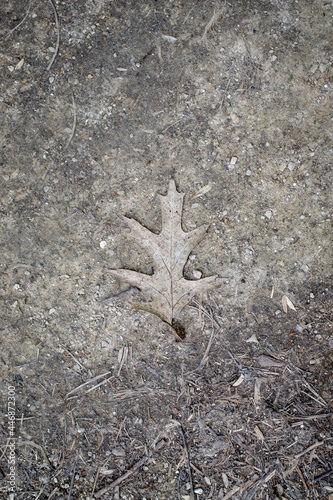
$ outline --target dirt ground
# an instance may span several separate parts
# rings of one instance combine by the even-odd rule
[[[238,0],[222,2],[191,0],[85,0],[79,1],[3,0],[0,7],[1,211],[1,325],[0,338],[1,402],[0,499],[30,500],[59,499],[221,500],[333,499],[332,384],[332,218],[332,0]],[[208,222],[209,231],[190,256],[183,272],[187,280],[218,274],[224,286],[195,298],[179,317],[187,336],[177,343],[166,325],[153,315],[132,307],[129,287],[110,275],[109,269],[127,268],[151,275],[153,263],[143,248],[133,243],[121,215],[129,215],[156,233],[162,228],[159,194],[165,195],[171,178],[185,195],[183,227],[186,232]]]

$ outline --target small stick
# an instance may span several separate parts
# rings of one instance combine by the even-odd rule
[[[327,402],[319,395],[307,381],[303,379],[302,382],[309,390],[315,397],[315,400],[320,404],[325,407],[327,406]],[[313,397],[312,399],[314,399]]]
[[[305,489],[308,490],[308,487],[303,476],[303,475],[300,470],[298,466],[296,466],[295,469],[296,471],[299,475],[303,484]]]
[[[65,145],[64,149],[65,151],[68,147],[74,136],[76,128],[77,115],[76,110],[76,105],[73,91],[72,93],[72,97],[73,113],[73,124],[71,133],[66,145]]]
[[[28,9],[23,19],[17,25],[1,38],[0,39],[1,40],[8,36],[11,33],[21,26],[24,22],[28,16],[30,11],[31,5],[32,4],[31,0],[29,0]]]
[[[116,441],[118,441],[120,434],[125,423],[127,417],[125,416],[123,421],[122,422],[120,426],[116,437]]]
[[[179,429],[182,435],[185,452],[187,464],[188,472],[189,477],[190,481],[191,488],[192,498],[195,499],[195,495],[194,490],[192,473],[191,468],[190,458],[188,449],[186,441],[185,436],[183,429],[181,425],[179,425]]]
[[[87,371],[87,368],[82,365],[78,360],[65,346],[61,344],[61,345],[68,353],[74,360],[83,370]]]
[[[145,361],[142,360],[140,361],[143,366],[154,376],[162,383],[164,384],[162,377],[160,376],[158,372],[148,365]]]
[[[66,398],[71,394],[78,391],[81,388],[107,375],[111,374],[111,371],[109,371],[102,374],[98,375],[82,384],[78,386],[66,394],[65,398]]]
[[[93,486],[90,498],[90,500],[93,500],[93,496],[97,482],[101,467],[99,466],[97,471]]]
[[[94,495],[95,499],[99,498],[110,490],[112,489],[132,475],[137,472],[138,469],[144,464],[149,462],[151,458],[152,452],[149,452],[148,456],[144,457],[135,464],[132,469],[131,469],[126,473],[122,476],[113,482],[108,486],[99,491]],[[156,451],[160,449],[164,446],[165,442],[162,440],[156,445],[155,450]]]
[[[37,444],[32,441],[17,441],[16,444],[22,446],[20,445],[24,445],[34,447],[38,449],[41,453],[43,457],[48,464],[51,469],[52,469],[52,466],[44,450],[41,446]]]
[[[68,500],[70,500],[71,495],[73,487],[74,480],[76,467],[76,461],[74,464],[72,476],[70,487],[70,489],[68,495]]]
[[[177,486],[177,494],[178,500],[181,500],[180,489],[180,485],[181,473],[183,469],[183,465],[180,470],[178,475]]]
[[[313,481],[313,483],[315,483],[322,479],[323,479],[330,476],[333,472],[333,469],[330,470],[320,475],[315,477]]]
[[[138,471],[142,465],[149,462],[150,458],[149,456],[145,456],[134,465],[134,467],[127,472],[122,476],[116,480],[114,481],[108,486],[98,491],[94,496],[97,500],[99,498],[119,484]]]
[[[230,81],[230,77],[229,79],[226,86],[222,100],[220,104],[220,108],[222,108],[227,95],[227,94],[229,87]]]
[[[207,37],[208,31],[212,28],[214,24],[216,24],[219,19],[219,18],[223,13],[226,2],[225,2],[224,6],[221,6],[218,0],[215,3],[213,16],[212,16],[210,20],[207,24],[204,30],[202,37],[202,41],[205,41],[207,45]]]
[[[164,129],[162,130],[162,134],[163,133],[170,128],[183,120],[181,119],[183,118],[179,119],[172,123]]]
[[[213,317],[211,317],[212,325],[212,330],[211,334],[206,350],[202,359],[198,367],[198,370],[201,370],[205,365],[208,360],[209,354],[210,348],[211,350],[212,343],[215,337],[214,324]]]
[[[98,388],[99,387],[104,384],[111,380],[114,377],[112,376],[104,380],[98,384],[89,389],[88,388],[85,392],[86,394],[91,392]]]
[[[288,416],[288,419],[291,420],[313,420],[319,418],[333,417],[333,413],[325,413],[323,414],[310,415],[300,416]]]
[[[57,39],[55,51],[51,60],[47,68],[47,72],[48,71],[50,70],[57,55],[59,47],[60,35],[60,31],[58,15],[54,4],[53,0],[49,0],[50,3],[54,12],[56,25],[57,29]]]
[[[236,486],[234,486],[232,490],[227,493],[227,494],[223,496],[221,500],[227,500],[229,499],[234,495],[240,490],[240,487]]]
[[[322,442],[317,442],[307,448],[295,456],[294,458],[297,459],[309,452],[318,447],[324,444],[324,441],[320,441]]]
[[[53,491],[51,493],[48,498],[48,500],[52,500],[50,499],[57,493],[58,489],[58,487],[55,487]]]

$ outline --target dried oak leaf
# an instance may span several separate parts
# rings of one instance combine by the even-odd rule
[[[160,234],[155,234],[131,218],[122,217],[131,230],[131,235],[152,257],[155,265],[153,275],[148,275],[134,271],[123,269],[109,271],[113,276],[138,288],[149,295],[151,301],[133,304],[136,306],[153,313],[171,326],[175,325],[175,319],[184,307],[188,305],[194,295],[217,287],[221,285],[216,275],[194,281],[185,279],[183,275],[183,269],[190,253],[206,233],[209,225],[204,225],[189,232],[184,232],[181,225],[183,202],[184,194],[177,191],[174,180],[170,180],[168,193],[165,197],[160,195],[162,215],[162,229]]]

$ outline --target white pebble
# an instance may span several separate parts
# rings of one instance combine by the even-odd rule
[[[230,116],[232,123],[236,125],[237,124],[239,124],[240,120],[240,119],[233,111],[232,113],[231,111]]]

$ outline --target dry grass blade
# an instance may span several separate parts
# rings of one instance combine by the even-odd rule
[[[76,106],[74,94],[72,91],[72,97],[73,115],[73,124],[71,133],[69,138],[64,148],[64,150],[66,150],[71,142],[74,136],[76,128],[77,116],[76,110]]]
[[[94,494],[94,498],[98,499],[99,498],[109,491],[114,488],[121,483],[134,474],[139,470],[141,466],[147,463],[151,460],[152,454],[151,450],[148,455],[139,460],[132,468],[120,477],[114,481],[109,485]],[[156,445],[155,450],[156,451],[160,449],[165,445],[165,441],[161,441]]]
[[[50,3],[52,7],[54,13],[57,31],[57,38],[56,47],[52,58],[47,68],[47,72],[48,71],[50,70],[57,55],[59,47],[60,39],[60,31],[59,20],[58,16],[53,0],[49,0]]]
[[[296,455],[295,454],[295,459],[301,458],[300,457],[316,448],[323,445],[325,442],[326,441],[323,441],[315,443],[304,450]]]
[[[0,39],[1,40],[2,40],[8,36],[10,34],[17,29],[24,23],[28,16],[29,15],[32,3],[32,2],[33,1],[29,0],[28,8],[26,13],[23,19],[13,28],[6,34],[1,38]]]
[[[194,491],[193,480],[191,469],[191,467],[190,458],[185,436],[184,431],[181,425],[179,425],[179,429],[181,433],[183,440],[184,447],[187,464],[188,472],[189,477],[190,481],[191,490],[192,498],[195,499],[195,495]]]
[[[109,371],[102,374],[96,376],[91,379],[90,379],[82,384],[81,384],[67,393],[65,397],[65,399],[70,395],[71,395],[78,391],[82,388],[89,384],[91,384],[97,380],[112,373],[113,372]]]
[[[50,468],[52,468],[52,466],[44,450],[41,446],[37,444],[32,441],[16,441],[16,444],[19,446],[28,446],[33,447],[39,450],[41,453],[45,461],[46,461]]]
[[[207,44],[207,35],[208,33],[213,27],[217,22],[222,15],[224,11],[226,3],[222,6],[218,0],[215,1],[214,11],[213,15],[205,27],[204,32],[202,36],[202,40]]]

